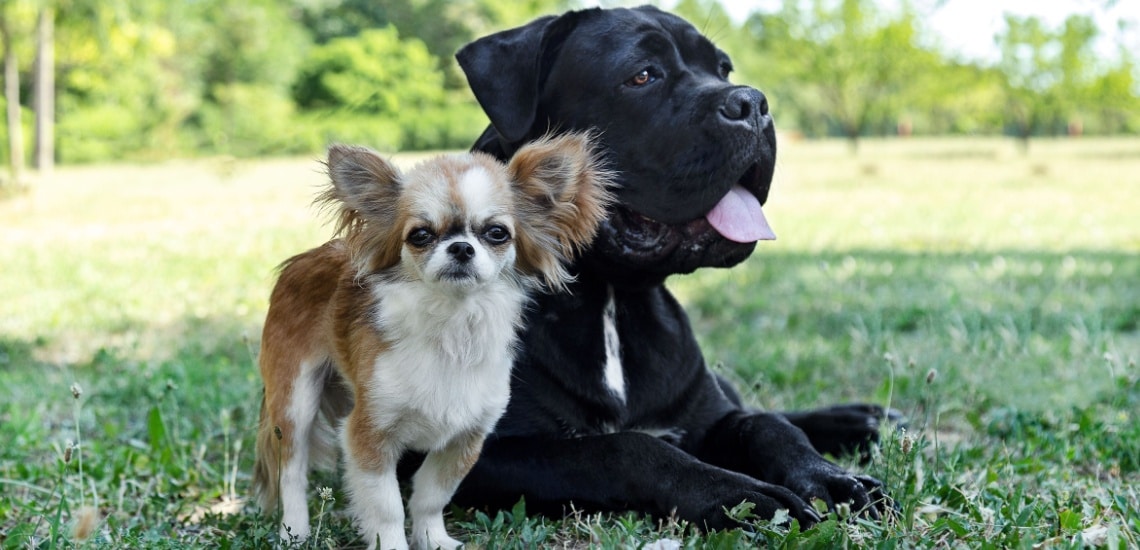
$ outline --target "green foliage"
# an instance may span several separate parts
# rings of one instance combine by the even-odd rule
[[[522,25],[538,17],[559,13],[572,9],[581,9],[583,3],[579,0],[520,0],[515,2],[507,3],[496,0],[473,0],[474,13],[481,15],[482,22],[479,26],[473,25],[476,36],[498,30]]]
[[[1035,131],[1041,131],[1043,125],[1056,125],[1061,99],[1059,85],[1062,79],[1061,66],[1056,59],[1049,57],[1050,47],[1054,37],[1037,17],[1022,18],[1007,14],[1006,18],[1007,32],[1000,36],[1002,57],[999,67],[1005,77],[1003,82],[1006,93],[1006,108],[1013,131],[1025,141]]]
[[[742,80],[768,91],[775,113],[809,136],[842,135],[854,141],[861,136],[919,133],[998,134],[1005,128],[1026,140],[1030,135],[1121,131],[1128,128],[1140,103],[1132,78],[1134,74],[1131,54],[1123,51],[1111,64],[1094,57],[1090,46],[1099,31],[1088,16],[1073,15],[1058,30],[1046,29],[1038,18],[1007,17],[1007,29],[998,37],[1002,58],[996,67],[958,60],[933,48],[918,12],[906,2],[891,12],[868,0],[805,0],[782,3],[778,9],[754,12],[743,27],[753,46],[727,50],[735,59]],[[711,7],[687,12],[695,22]]]
[[[1050,29],[1038,18],[1006,15],[1006,31],[997,38],[1002,55],[998,67],[1003,77],[1006,123],[1009,131],[1020,138],[1027,147],[1030,135],[1080,135],[1086,131],[1085,117],[1094,119],[1087,129],[1103,132],[1125,130],[1135,123],[1135,117],[1131,115],[1140,105],[1135,84],[1134,63],[1129,52],[1121,50],[1118,65],[1106,67],[1099,62],[1093,50],[1093,41],[1100,33],[1091,17],[1082,15],[1071,15],[1058,29]]]
[[[319,153],[333,140],[359,140],[385,150],[464,148],[486,125],[452,56],[467,41],[547,15],[584,6],[579,0],[447,0],[251,0],[106,1],[52,0],[56,10],[57,156],[64,164],[121,158],[150,159],[200,155],[252,156]],[[1031,18],[1010,18],[998,41],[1003,58],[995,65],[952,58],[932,44],[922,16],[939,7],[905,2],[894,8],[868,0],[794,0],[754,12],[743,24],[731,19],[719,0],[681,0],[672,7],[734,58],[735,80],[766,91],[780,127],[814,137],[845,136],[854,144],[863,136],[899,134],[1039,135],[1135,133],[1140,130],[1140,99],[1134,53],[1122,46],[1116,57],[1098,60],[1090,45],[1101,31],[1087,15],[1075,15],[1055,29]],[[23,0],[3,4],[13,32],[23,87],[32,81],[33,32],[38,2]],[[30,93],[21,100],[30,109]]]
[[[472,7],[470,1],[426,0],[390,0],[382,3],[366,0],[320,0],[299,3],[302,21],[312,33],[317,42],[322,44],[338,38],[353,37],[373,29],[396,26],[421,40],[436,59],[448,58],[459,46],[475,37],[470,27]]]
[[[922,133],[941,135],[975,135],[996,134],[998,129],[1002,127],[1004,98],[1001,75],[996,69],[981,67],[975,64],[949,61],[944,63],[938,63],[937,78],[919,78],[905,92],[902,121],[911,121],[914,129]]]
[[[142,145],[137,141],[142,134],[142,121],[138,112],[123,106],[114,104],[104,104],[75,110],[72,115],[63,118],[57,128],[57,133],[59,142],[58,155],[63,162],[86,162],[114,158],[122,151],[138,150]]]
[[[1092,82],[1088,91],[1089,95],[1094,101],[1094,106],[1090,110],[1099,125],[1099,133],[1133,133],[1140,129],[1140,105],[1135,92],[1140,86],[1136,79],[1137,69],[1135,62],[1122,51],[1125,60],[1120,66],[1110,69]]]
[[[218,85],[230,85],[238,83],[256,84],[283,91],[289,86],[304,55],[310,40],[299,23],[291,17],[288,5],[276,0],[249,0],[237,2],[229,0],[207,0],[194,6],[203,20],[185,35],[191,42],[183,46],[194,48],[206,97],[211,99]]]
[[[91,7],[94,11],[67,14],[57,30],[57,154],[62,162],[83,162],[119,157],[125,153],[178,149],[177,130],[197,104],[196,98],[182,89],[183,78],[171,65],[178,55],[176,35],[156,22],[115,21],[107,5]]]
[[[294,120],[295,105],[271,86],[262,84],[218,84],[212,93],[214,101],[204,105],[198,114],[198,122],[207,144],[206,150],[220,151],[243,157],[272,154],[309,152],[315,149],[299,135]]]
[[[482,132],[487,124],[487,118],[479,107],[467,93],[451,95],[445,108],[427,109],[418,113],[406,112],[399,118],[405,129],[405,141],[402,148],[410,150],[423,150],[436,148],[467,149]]]
[[[422,41],[415,39],[401,40],[395,26],[382,29],[367,30],[355,37],[334,39],[327,44],[314,48],[301,66],[293,88],[293,96],[302,109],[340,109],[351,112],[383,115],[396,117],[402,112],[439,107],[447,96],[443,86],[443,75],[437,67],[437,63]]]
[[[419,39],[401,40],[396,27],[368,30],[355,37],[334,39],[313,49],[301,67],[293,91],[297,104],[308,112],[327,139],[351,141],[358,136],[371,138],[363,143],[379,144],[384,148],[462,147],[478,136],[482,122],[468,97],[448,92],[444,87],[444,75],[435,59]]]
[[[876,125],[889,124],[889,134],[907,106],[916,107],[924,96],[916,92],[925,86],[923,79],[933,76],[929,70],[940,62],[936,53],[919,47],[916,38],[917,25],[914,13],[905,10],[889,17],[868,0],[845,0],[838,2],[816,0],[809,3],[787,2],[779,12],[753,14],[746,27],[770,63],[760,68],[747,67],[758,75],[770,74],[773,92],[797,117],[798,127],[814,135],[836,131],[855,143],[860,136],[870,132],[883,133]],[[776,64],[771,73],[764,70]]]
[[[480,36],[528,22],[536,17],[561,12],[581,4],[576,0],[532,0],[509,2],[497,0],[389,0],[382,2],[367,0],[299,0],[295,2],[302,22],[318,43],[322,44],[337,38],[357,36],[366,30],[396,26],[404,36],[422,40],[446,77],[445,87],[452,91],[465,88],[465,80],[453,56],[462,45]]]
[[[292,123],[295,107],[288,96],[288,89],[311,42],[301,25],[292,18],[287,5],[273,0],[258,0],[250,2],[234,2],[227,0],[209,0],[193,6],[195,17],[180,30],[181,50],[191,54],[189,65],[193,68],[199,89],[201,105],[195,114],[187,120],[187,127],[202,136],[197,142],[207,151],[243,156],[306,152],[313,150],[303,148]]]

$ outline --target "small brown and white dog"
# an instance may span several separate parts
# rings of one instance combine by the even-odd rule
[[[588,136],[575,134],[540,140],[520,149],[507,166],[480,152],[429,159],[403,175],[374,152],[361,147],[333,146],[326,161],[332,185],[319,200],[338,209],[337,239],[285,261],[272,295],[262,338],[259,365],[264,384],[254,484],[263,511],[282,509],[281,539],[304,540],[310,533],[306,494],[310,466],[335,467],[337,439],[344,459],[344,486],[350,500],[349,509],[369,548],[407,548],[402,500],[396,472],[397,461],[407,449],[427,453],[423,465],[415,475],[408,507],[412,522],[411,544],[417,549],[454,548],[460,545],[446,531],[442,511],[478,457],[484,439],[506,408],[516,334],[528,292],[539,287],[560,288],[571,278],[562,263],[591,241],[611,199],[609,174],[600,168]]]

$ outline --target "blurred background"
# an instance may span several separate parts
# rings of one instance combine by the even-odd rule
[[[245,157],[318,153],[331,141],[360,142],[387,151],[466,148],[486,123],[452,56],[458,47],[477,37],[526,22],[536,16],[580,7],[629,5],[635,2],[555,0],[382,0],[5,0],[0,8],[7,122],[0,156],[9,169],[4,181],[15,181],[25,166],[49,171],[52,165],[213,155]],[[1026,147],[1038,136],[1120,135],[1140,132],[1140,89],[1136,53],[1140,51],[1140,6],[1131,0],[991,1],[934,0],[662,1],[655,3],[683,15],[730,53],[736,65],[734,80],[768,92],[781,130],[792,136],[845,138],[854,152],[861,138],[877,136],[1010,136]]]

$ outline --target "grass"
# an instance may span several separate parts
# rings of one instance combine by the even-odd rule
[[[868,141],[851,157],[842,143],[784,142],[768,214],[781,240],[763,244],[744,266],[674,278],[669,284],[686,304],[711,364],[735,380],[754,404],[776,410],[859,400],[889,404],[907,414],[907,431],[887,430],[873,462],[859,469],[885,480],[899,514],[882,523],[833,519],[808,532],[776,528],[736,510],[754,529],[701,535],[683,524],[628,515],[573,514],[562,520],[526,515],[524,503],[499,514],[453,509],[452,533],[485,548],[577,547],[684,548],[791,547],[1135,547],[1140,541],[1140,285],[1140,180],[1140,140],[1078,140],[1035,143],[1027,158],[1001,140]],[[254,358],[275,264],[323,240],[329,231],[308,204],[323,179],[313,158],[254,162],[213,161],[61,168],[30,195],[0,202],[0,442],[0,547],[99,548],[268,547],[277,528],[242,501],[248,491],[259,387]],[[322,535],[311,547],[357,545],[336,478],[318,477],[311,488],[314,517],[321,511]],[[334,488],[330,501],[316,496],[319,484]]]

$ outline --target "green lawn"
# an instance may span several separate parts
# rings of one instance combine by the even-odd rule
[[[639,547],[665,538],[696,549],[762,546],[1009,547],[1104,545],[1123,548],[1140,544],[1140,218],[1140,140],[1040,141],[1023,157],[1008,140],[865,141],[853,157],[842,142],[785,142],[767,213],[780,240],[762,244],[747,263],[733,270],[707,270],[669,282],[688,307],[711,364],[736,380],[755,404],[780,410],[857,400],[889,404],[907,414],[909,430],[884,432],[884,444],[872,463],[860,469],[884,479],[900,513],[884,522],[830,521],[802,534],[751,521],[755,530],[701,535],[683,525],[629,516],[576,515],[560,521],[525,516],[522,506],[496,516],[455,509],[452,530],[478,547]],[[276,527],[240,500],[247,494],[259,390],[254,357],[276,263],[323,240],[330,231],[309,204],[323,177],[314,158],[250,162],[223,160],[59,169],[27,196],[0,202],[0,442],[0,545],[7,547],[264,547]],[[321,514],[323,534],[313,547],[356,545],[339,490]]]

